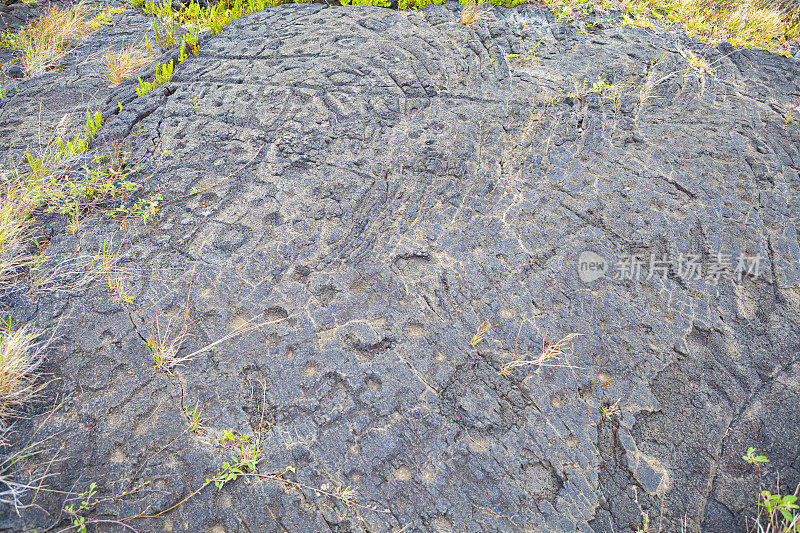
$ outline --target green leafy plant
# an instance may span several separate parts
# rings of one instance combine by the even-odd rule
[[[58,149],[57,159],[58,161],[65,160],[74,155],[85,152],[87,148],[86,140],[76,135],[72,140],[65,143],[61,137],[56,137],[54,141]],[[28,161],[32,169],[34,168],[29,157]],[[43,163],[39,162],[40,166]]]
[[[156,70],[156,79],[151,82],[145,82],[140,78],[138,79],[139,83],[139,87],[136,90],[137,96],[140,97],[152,91],[171,80],[173,75],[174,65],[173,59],[168,64],[157,65]]]
[[[766,456],[759,455],[756,447],[750,447],[742,458],[747,463],[756,466],[758,475],[759,498],[757,503],[760,509],[759,513],[755,520],[758,531],[768,533],[797,533],[800,528],[800,513],[794,513],[800,508],[797,504],[800,484],[793,494],[782,495],[778,493],[774,494],[762,488],[761,465],[769,462]]]
[[[32,172],[40,178],[43,178],[50,174],[53,168],[59,163],[75,155],[85,152],[90,146],[95,137],[97,132],[102,126],[104,122],[101,112],[96,112],[92,115],[88,110],[87,115],[85,129],[85,138],[75,135],[73,139],[66,142],[59,136],[54,137],[55,152],[41,157],[34,157],[30,153],[26,153],[27,160]]]
[[[155,215],[158,211],[163,198],[160,192],[147,197],[137,199],[130,207],[123,204],[116,208],[116,212],[141,217],[142,221],[146,223],[154,220]],[[115,217],[117,213],[109,213],[110,216]]]
[[[176,45],[176,24],[174,18],[171,17],[165,18],[154,17],[153,22],[153,30],[156,42],[162,51],[166,51],[172,48]]]
[[[257,466],[261,459],[261,444],[259,439],[252,439],[247,435],[238,435],[233,432],[225,430],[223,437],[223,443],[228,443],[234,446],[239,453],[231,456],[232,463],[222,462],[223,470],[213,478],[206,478],[206,484],[213,482],[220,491],[226,484],[236,480],[239,476],[244,475],[249,472],[256,472]]]
[[[770,461],[765,456],[761,455],[756,455],[756,448],[750,447],[747,451],[746,455],[743,456],[742,459],[752,465],[758,465],[762,463],[766,463]]]
[[[764,490],[761,494],[762,500],[759,505],[765,508],[767,515],[772,516],[778,511],[787,523],[794,525],[797,519],[793,514],[793,509],[799,509],[800,507],[794,503],[799,499],[796,495],[788,495],[782,496],[779,494],[772,494],[768,491]]]
[[[149,0],[142,2],[143,11],[147,14],[164,19],[173,17],[175,13],[172,7],[170,0],[164,0],[160,3],[158,3],[153,0]]]
[[[198,38],[199,33],[199,29],[196,27],[189,30],[189,32],[184,37],[186,44],[189,45],[191,51],[194,57],[198,57],[199,53]]]
[[[87,144],[94,140],[96,133],[102,126],[104,122],[102,116],[102,115],[99,111],[94,113],[94,115],[87,111],[86,126],[86,138]]]
[[[88,490],[78,495],[77,499],[81,500],[76,508],[74,503],[68,505],[63,508],[65,512],[70,518],[76,531],[79,533],[86,533],[86,517],[80,514],[88,510],[91,504],[91,500],[97,492],[96,490],[97,482],[92,482]]]
[[[186,46],[186,40],[184,36],[182,39],[179,55],[178,58],[178,63],[182,62],[187,59],[186,50],[185,52]]]
[[[589,94],[595,94],[608,99],[619,100],[620,96],[620,92],[618,88],[608,83],[605,78],[594,81],[588,91]]]

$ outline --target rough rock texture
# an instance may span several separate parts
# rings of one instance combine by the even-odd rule
[[[95,518],[153,514],[187,497],[231,455],[218,439],[221,429],[263,435],[262,472],[281,472],[310,488],[356,488],[358,505],[347,506],[323,493],[248,478],[204,491],[162,517],[130,522],[147,531],[630,531],[641,525],[643,511],[665,531],[738,531],[754,510],[755,473],[740,457],[756,440],[771,462],[764,474],[772,485],[779,471],[784,491],[800,482],[800,408],[798,216],[800,126],[782,117],[800,93],[800,62],[764,53],[726,48],[701,50],[717,69],[701,76],[687,69],[687,41],[630,28],[597,25],[584,33],[538,9],[494,10],[491,23],[473,30],[458,23],[458,4],[415,11],[290,5],[244,17],[202,43],[200,56],[176,65],[173,81],[138,99],[131,80],[96,101],[107,118],[98,147],[113,137],[128,143],[146,186],[137,195],[160,193],[166,202],[151,225],[94,217],[78,237],[66,234],[63,221],[51,222],[50,257],[93,251],[111,235],[121,254],[135,303],[122,306],[100,282],[77,294],[8,298],[14,316],[59,331],[46,367],[57,379],[47,390],[56,412],[44,401],[18,427],[22,439],[36,429],[65,443],[51,483],[64,491],[99,479],[104,495],[123,493],[149,481],[144,489],[97,506]],[[627,254],[699,254],[708,269],[716,252],[761,254],[760,275],[709,283],[677,276],[580,281],[577,259],[586,250],[610,259]],[[243,324],[262,323],[261,327],[214,346],[168,377],[156,372],[145,340],[157,326],[176,335],[187,315],[192,328],[183,355],[212,343]],[[524,366],[500,375],[503,364],[574,332],[569,367]],[[1,129],[26,129],[37,94],[57,77],[30,81],[4,105]],[[2,518],[10,529],[53,522],[35,509]],[[192,434],[184,411],[200,403],[211,431]],[[3,151],[17,163],[24,143],[3,134]],[[602,78],[621,89],[620,97],[586,90]],[[475,348],[468,343],[484,319],[496,325]],[[638,96],[650,70],[659,82],[643,103]],[[57,510],[58,498],[42,495],[40,505]]]

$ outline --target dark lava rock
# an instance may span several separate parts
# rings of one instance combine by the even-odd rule
[[[21,66],[16,64],[12,64],[5,69],[5,73],[8,77],[16,79],[20,79],[24,77],[24,71]]]
[[[58,333],[45,369],[54,379],[44,399],[15,428],[21,438],[56,434],[61,451],[49,485],[64,491],[100,480],[101,496],[136,492],[96,508],[95,519],[156,514],[189,496],[234,453],[221,439],[223,429],[261,436],[261,473],[282,473],[300,487],[254,477],[204,489],[162,517],[127,522],[144,531],[634,531],[644,512],[665,531],[742,531],[757,490],[754,471],[740,457],[756,440],[788,488],[800,482],[800,315],[797,221],[800,214],[800,126],[782,117],[800,91],[800,64],[761,51],[703,51],[716,70],[699,74],[687,64],[685,42],[631,28],[601,27],[589,36],[537,9],[494,10],[490,25],[473,30],[460,24],[458,3],[412,11],[288,5],[244,17],[202,43],[199,57],[176,64],[172,82],[137,99],[134,78],[111,90],[93,82],[99,74],[79,65],[64,73],[26,82],[3,110],[0,142],[9,166],[20,162],[47,94],[65,111],[101,108],[107,120],[89,157],[116,139],[140,166],[129,179],[145,183],[137,197],[161,194],[165,201],[151,225],[94,217],[76,238],[57,225],[45,256],[54,260],[92,253],[113,236],[134,302],[123,306],[100,282],[80,291],[8,297],[12,317]],[[146,339],[156,331],[173,339],[187,316],[191,328],[179,354],[190,355],[245,324],[261,325],[193,356],[171,379],[155,371]],[[704,275],[723,265],[716,252],[728,254],[732,270],[740,253],[760,257],[759,272],[696,279],[670,264],[659,271],[657,258],[696,256]],[[533,360],[547,344],[577,332],[559,366],[526,365],[499,372],[513,358]],[[9,529],[46,526],[54,519],[34,508],[2,515]],[[208,431],[190,433],[187,413],[201,405]],[[644,263],[638,280],[621,268],[633,253]],[[36,503],[57,515],[61,499],[45,492]],[[347,487],[358,490],[354,506],[328,495]],[[469,343],[484,320],[494,325],[481,343]],[[590,280],[582,266],[609,267]],[[154,64],[140,74],[151,80]]]

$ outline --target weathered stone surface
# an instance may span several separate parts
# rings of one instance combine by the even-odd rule
[[[53,483],[62,489],[100,479],[106,493],[120,494],[150,480],[146,489],[97,509],[106,518],[155,513],[187,497],[230,456],[214,433],[193,435],[181,407],[201,404],[212,428],[264,434],[262,473],[296,469],[290,477],[309,487],[356,488],[361,507],[348,507],[311,489],[287,490],[273,482],[240,479],[218,492],[211,486],[162,518],[131,522],[145,530],[200,531],[629,531],[642,523],[640,506],[657,522],[663,504],[663,530],[739,531],[755,491],[754,474],[739,458],[756,437],[787,487],[800,481],[798,366],[798,185],[800,128],[781,116],[800,92],[800,63],[758,51],[704,50],[717,71],[699,76],[686,69],[687,40],[609,25],[585,34],[537,9],[495,10],[490,25],[473,30],[458,23],[459,6],[455,3],[413,11],[290,5],[244,17],[202,43],[200,56],[176,65],[173,81],[138,99],[133,80],[95,98],[108,118],[96,147],[115,137],[130,144],[146,194],[161,193],[166,202],[151,226],[94,218],[79,238],[57,231],[47,252],[54,257],[95,249],[112,234],[123,255],[135,304],[114,303],[101,283],[78,295],[14,299],[14,317],[60,330],[47,367],[57,378],[49,393],[64,402],[50,418],[38,414],[19,428],[58,434],[65,447]],[[715,252],[760,254],[761,273],[715,284],[677,276],[581,282],[576,258],[586,250],[609,260],[628,254],[700,254],[707,269]],[[169,378],[154,372],[145,340],[158,324],[178,332],[186,312],[194,326],[182,354],[204,347],[249,320],[266,324],[204,352]],[[521,367],[501,376],[502,364],[571,333],[578,333],[568,367]],[[33,80],[4,105],[3,128],[22,128],[44,82]],[[581,90],[602,79],[623,89],[619,99]],[[638,98],[649,67],[663,79],[643,103]],[[25,132],[15,141],[2,136],[8,160],[19,161]],[[468,343],[484,319],[496,325],[475,348]],[[40,525],[47,521],[32,510],[6,523]],[[45,494],[41,505],[59,505]]]

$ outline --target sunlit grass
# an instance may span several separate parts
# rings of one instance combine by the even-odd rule
[[[116,86],[139,71],[143,67],[148,64],[150,60],[145,49],[140,47],[137,43],[127,48],[121,50],[106,53],[103,58],[106,69],[104,73],[109,80],[110,87]]]
[[[69,49],[76,44],[86,35],[98,29],[106,19],[106,15],[90,16],[84,5],[80,3],[70,8],[61,8],[57,6],[49,6],[41,16],[15,31],[10,31],[0,34],[0,45],[17,51],[22,66],[31,77],[58,66]]]
[[[767,0],[548,0],[549,5],[556,6],[563,17],[579,17],[592,7],[599,10],[622,9],[629,14],[626,18],[628,24],[651,27],[651,20],[657,22],[671,22],[679,24],[688,35],[713,42],[726,41],[737,46],[760,48],[788,55],[791,44],[800,45],[800,4],[792,1],[779,2]]]

